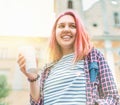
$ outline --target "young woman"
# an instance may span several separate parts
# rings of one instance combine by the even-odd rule
[[[49,48],[50,52],[49,53],[51,65],[49,65],[44,69],[40,75],[40,82],[39,79],[38,80],[39,76],[37,73],[27,73],[25,67],[26,64],[25,59],[23,55],[19,55],[18,59],[18,63],[20,67],[22,72],[25,74],[28,79],[30,83],[30,101],[31,105],[119,105],[118,100],[119,102],[119,97],[115,82],[114,81],[112,73],[104,57],[100,51],[94,48],[90,41],[89,36],[84,26],[81,21],[79,16],[73,11],[67,11],[61,14],[60,14],[58,18],[57,18],[53,27]]]

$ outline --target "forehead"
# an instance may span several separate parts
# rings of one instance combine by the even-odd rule
[[[75,23],[75,21],[73,17],[74,16],[69,15],[65,15],[63,16],[59,19],[57,23],[59,24],[60,23]]]

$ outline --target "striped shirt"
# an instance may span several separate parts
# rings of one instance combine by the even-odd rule
[[[51,68],[51,72],[50,72],[48,77],[45,81],[44,88],[44,105],[86,105],[86,82],[85,73],[83,67],[84,69],[84,60],[80,61],[75,64],[72,63],[73,58],[74,58],[74,53],[63,56],[61,60]]]
[[[114,79],[111,71],[108,64],[107,63],[102,53],[98,50],[94,48],[93,48],[89,54],[84,58],[84,68],[86,79],[86,105],[95,105],[95,103],[99,104],[100,105],[120,105],[120,97],[118,93],[117,87],[116,86],[116,82],[115,84]],[[40,97],[38,101],[35,101],[32,97],[30,94],[30,105],[44,105],[44,83],[47,78],[48,77],[51,70],[51,68],[54,64],[50,65],[47,65],[44,69],[41,74],[40,85]],[[95,63],[95,61],[98,65],[99,75],[98,74],[94,82],[89,81],[91,80],[91,79],[89,71],[89,63]],[[99,87],[99,91],[98,89]],[[66,105],[68,105],[67,103]]]

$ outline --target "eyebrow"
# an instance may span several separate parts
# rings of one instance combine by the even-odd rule
[[[67,24],[63,22],[62,23],[58,23],[58,25],[63,24]],[[71,22],[68,24],[77,24],[72,22]]]

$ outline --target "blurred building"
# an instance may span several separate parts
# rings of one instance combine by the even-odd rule
[[[89,33],[95,46],[101,50],[105,56],[109,64],[112,71],[118,87],[118,88],[120,92],[120,0],[99,0],[92,5],[91,7],[86,10],[85,11],[83,5],[84,0],[64,0],[64,2],[61,0],[54,0],[54,10],[56,14],[56,16],[63,11],[70,9],[72,9],[76,11],[80,16],[85,25],[85,26]]]

